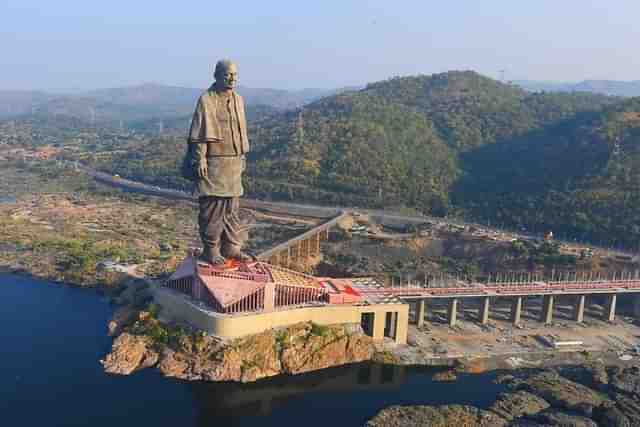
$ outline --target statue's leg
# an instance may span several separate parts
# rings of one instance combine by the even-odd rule
[[[203,252],[200,258],[203,261],[213,265],[224,264],[225,260],[221,255],[220,250],[220,242],[222,233],[224,229],[223,217],[224,215],[224,204],[220,197],[212,196],[203,196],[199,198],[199,215],[198,219],[200,236],[203,244]]]
[[[243,246],[247,238],[247,228],[240,219],[239,214],[239,197],[235,197],[227,199],[224,211],[224,228],[221,237],[221,245],[222,255],[227,258],[234,258],[244,262],[251,261],[253,258],[242,251]]]

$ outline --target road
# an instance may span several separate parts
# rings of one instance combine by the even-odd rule
[[[355,211],[367,215],[377,223],[393,225],[404,224],[422,224],[426,222],[466,227],[471,226],[497,233],[502,233],[514,238],[528,240],[539,239],[543,236],[526,233],[519,233],[492,228],[482,225],[455,220],[426,216],[406,215],[396,212],[386,210],[368,209],[341,206],[333,207],[319,205],[284,202],[274,202],[247,198],[242,198],[241,206],[251,209],[256,209],[286,215],[296,215],[322,219],[326,219],[334,217],[342,212]],[[100,182],[111,186],[145,194],[174,199],[195,202],[195,195],[183,191],[168,189],[122,178],[116,177],[110,174],[100,172],[79,163],[65,162],[67,166],[75,167]],[[635,256],[635,253],[584,244],[578,244],[574,242],[555,240],[570,247],[587,247],[614,256]]]

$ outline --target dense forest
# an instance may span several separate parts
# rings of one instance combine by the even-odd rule
[[[249,195],[268,198],[375,207],[409,207],[428,214],[457,216],[538,231],[549,230],[572,237],[637,248],[640,235],[640,98],[620,98],[588,93],[534,93],[467,71],[455,71],[436,75],[394,78],[318,100],[298,109],[284,111],[258,106],[251,107],[249,123],[252,146],[246,185]],[[141,141],[133,140],[120,147],[122,155],[86,159],[99,168],[160,185],[188,188],[188,183],[178,177],[178,166],[185,148],[182,136]],[[187,116],[176,120],[176,127],[186,126]]]

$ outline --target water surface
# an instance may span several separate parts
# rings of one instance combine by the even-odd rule
[[[99,361],[109,350],[112,340],[106,336],[106,326],[112,310],[107,301],[94,291],[53,284],[16,275],[0,274],[0,412],[3,416],[3,425],[14,426],[168,426],[279,426],[302,423],[305,427],[361,425],[381,409],[393,404],[437,404],[460,403],[485,407],[491,404],[502,387],[492,383],[493,374],[465,375],[456,383],[435,383],[431,381],[432,369],[405,368],[372,364],[359,364],[291,377],[281,377],[250,384],[189,383],[163,378],[153,370],[142,371],[131,376],[112,376],[104,373]]]

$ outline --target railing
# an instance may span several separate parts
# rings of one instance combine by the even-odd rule
[[[185,277],[177,280],[167,281],[163,286],[180,292],[189,295],[193,295],[193,276],[188,276],[190,277]]]
[[[237,302],[228,306],[221,311],[222,313],[229,314],[246,313],[251,312],[262,311],[264,308],[264,303],[265,293],[263,287],[256,292],[243,298]]]
[[[555,292],[570,292],[583,291],[590,292],[624,290],[636,290],[640,292],[640,280],[618,280],[614,281],[568,282],[545,283],[547,282],[513,284],[493,284],[489,285],[475,284],[470,284],[466,286],[439,287],[419,286],[395,287],[367,289],[359,289],[366,295],[395,295],[399,297],[426,296],[445,296],[466,295],[471,296],[497,294],[529,294],[534,295],[538,293]]]
[[[279,284],[275,284],[275,307],[279,307],[300,305],[315,302],[327,302],[327,292],[321,289],[310,287],[290,286]]]
[[[270,275],[263,269],[257,272],[247,271],[222,271],[215,269],[209,265],[202,265],[202,264],[197,267],[200,273],[204,275],[211,276],[234,279],[255,281],[258,282],[267,282],[271,280]]]

